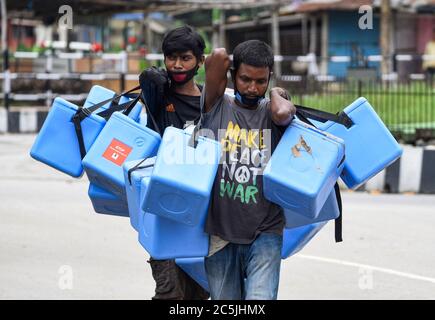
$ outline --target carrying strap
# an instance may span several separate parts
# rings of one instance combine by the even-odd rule
[[[197,147],[198,143],[198,137],[199,139],[198,133],[201,127],[201,119],[200,117],[198,124],[195,126],[188,143],[188,146],[195,148]]]
[[[138,86],[131,89],[113,97],[100,102],[90,107],[84,108],[80,108],[82,111],[84,113],[88,115],[89,115],[95,111],[108,103],[114,102],[115,101],[119,101],[119,99],[123,96],[130,96],[127,94],[129,94],[141,88]]]
[[[204,113],[203,111],[204,99],[204,94],[201,94],[200,99],[200,114],[198,122],[193,131],[191,135],[191,138],[189,139],[188,146],[195,148],[197,147],[198,143],[199,136],[198,133],[202,126],[203,117]],[[205,86],[204,85],[203,90],[205,90]]]
[[[81,121],[79,116],[77,113],[73,116],[72,121],[73,122],[76,134],[79,145],[80,153],[82,161],[86,154],[86,150],[84,142],[82,129],[81,125]]]
[[[336,199],[339,209],[339,216],[334,220],[335,226],[335,241],[337,242],[341,242],[343,241],[342,236],[342,202],[340,190],[338,183],[335,183],[334,187],[335,191]],[[301,112],[302,111],[297,109],[296,114],[300,120],[311,125],[315,127],[307,118],[305,113]],[[341,165],[345,158],[343,157],[338,167]]]
[[[145,158],[142,160],[133,167],[129,169],[127,175],[128,175],[128,179],[130,186],[131,184],[131,176],[134,171],[141,169],[149,168],[154,166],[154,164],[145,165],[141,166],[141,165],[144,161],[148,159],[149,158]]]
[[[342,202],[340,190],[338,183],[337,182],[334,186],[336,198],[339,209],[339,215],[335,220],[335,241],[337,242],[341,242],[343,241],[342,236]]]
[[[86,108],[80,107],[74,115],[71,120],[73,122],[76,134],[78,140],[81,157],[82,160],[86,154],[86,150],[84,142],[83,133],[81,122],[89,116],[95,111],[108,103],[113,103],[111,102],[117,101],[123,96],[125,96],[130,93],[139,89],[140,85],[134,88],[113,97],[105,100],[94,105]],[[139,100],[139,94],[136,98],[123,104],[109,107],[108,109],[99,113],[97,113],[106,119],[106,120],[116,111],[124,110],[124,114],[128,115]]]
[[[299,114],[304,116],[304,118],[309,118],[323,123],[327,121],[332,121],[343,125],[348,129],[354,125],[354,123],[350,117],[346,113],[342,111],[336,114],[331,113],[316,109],[295,104],[296,109]]]
[[[114,105],[105,110],[98,113],[96,114],[105,119],[108,120],[114,112],[123,110],[123,114],[127,115],[131,112],[132,108],[136,105],[139,99],[137,94],[135,95],[130,94],[125,96],[133,100],[131,100],[121,104]]]
[[[124,115],[128,116],[133,109],[136,105],[137,103],[140,99],[140,94],[136,94],[138,95],[135,97],[130,101],[125,104],[126,106],[124,111],[123,112]]]
[[[147,116],[148,119],[148,117],[150,118],[155,131],[161,136],[162,136],[161,130],[160,130],[154,117],[150,110],[150,109],[143,95],[143,91],[141,91],[139,95],[141,101],[145,107]]]

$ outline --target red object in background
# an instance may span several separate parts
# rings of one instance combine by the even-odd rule
[[[139,50],[140,54],[144,56],[146,56],[147,53],[148,55],[148,49],[144,47],[140,47]]]
[[[137,38],[135,36],[132,36],[128,37],[128,43],[131,44],[135,44],[137,42]]]
[[[97,52],[102,51],[102,45],[99,43],[93,43],[91,47],[91,49],[93,52]]]
[[[435,18],[430,16],[422,16],[417,18],[417,30],[415,36],[416,34],[417,40],[417,53],[419,54],[423,54],[425,50],[426,46],[427,43],[431,41],[432,37],[432,31],[434,27],[435,29]]]

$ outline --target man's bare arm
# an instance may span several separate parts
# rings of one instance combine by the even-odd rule
[[[212,54],[208,56],[205,62],[206,79],[205,82],[205,112],[209,112],[213,106],[224,93],[226,88],[227,82],[227,72],[230,67],[230,60],[228,54],[224,48],[217,48],[213,50]]]
[[[281,126],[285,126],[289,124],[292,120],[296,112],[296,109],[294,105],[290,100],[285,90],[279,87],[271,88],[270,95],[270,108],[272,120],[276,125]]]

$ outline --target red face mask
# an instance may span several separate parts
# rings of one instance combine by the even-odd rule
[[[182,85],[186,83],[192,79],[197,73],[197,71],[199,68],[198,64],[195,67],[189,70],[180,72],[176,72],[167,70],[168,75],[172,82],[176,85]]]

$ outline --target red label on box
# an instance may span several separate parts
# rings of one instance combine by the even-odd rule
[[[124,162],[130,153],[132,149],[132,148],[127,145],[116,139],[113,139],[109,146],[108,147],[103,154],[103,157],[119,166],[121,166]]]

